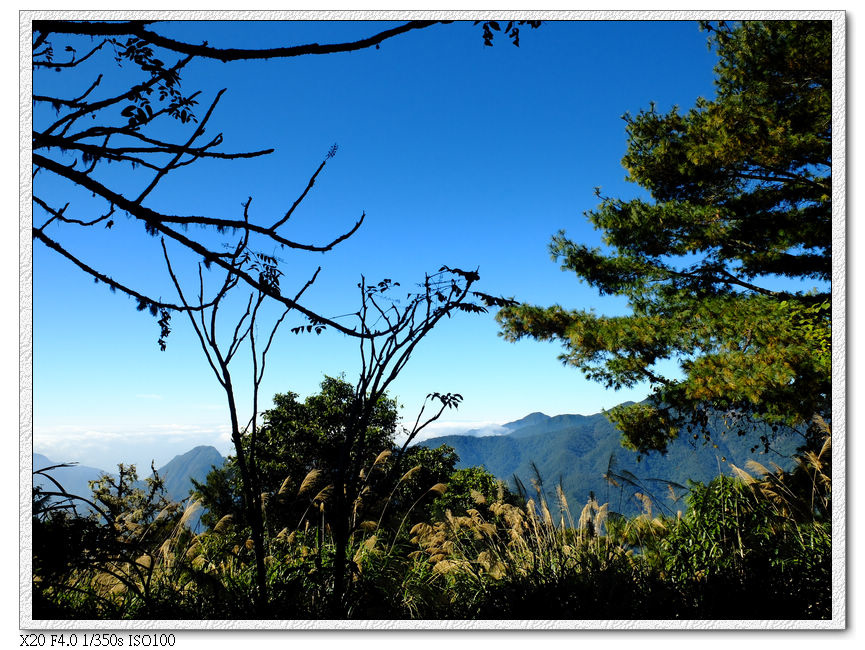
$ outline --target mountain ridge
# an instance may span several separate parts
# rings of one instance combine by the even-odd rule
[[[481,466],[514,489],[519,485],[527,486],[528,497],[536,497],[532,483],[534,479],[550,504],[556,503],[555,485],[560,484],[571,507],[581,508],[592,494],[602,503],[609,502],[612,509],[627,515],[638,514],[643,502],[634,496],[638,492],[649,495],[660,509],[672,513],[686,508],[681,501],[668,501],[663,495],[671,490],[673,495],[681,497],[689,481],[706,483],[721,473],[730,473],[730,463],[743,468],[748,459],[762,459],[767,464],[764,453],[751,452],[752,438],[725,434],[722,417],[710,419],[709,432],[713,442],[707,445],[681,436],[671,443],[666,454],[655,452],[642,456],[621,446],[620,432],[602,413],[587,416],[571,414],[526,418],[500,425],[508,434],[481,437],[453,434],[426,439],[418,444],[433,448],[444,444],[453,447],[460,459],[458,467]],[[779,455],[771,458],[780,465],[792,465],[790,458],[801,441],[791,438],[778,438],[775,444]]]
[[[417,444],[433,448],[444,444],[453,447],[460,459],[457,468],[481,466],[516,489],[518,485],[529,486],[527,496],[533,497],[533,479],[550,503],[556,503],[554,485],[560,484],[569,503],[580,509],[592,494],[623,514],[636,514],[643,504],[633,496],[637,492],[648,494],[662,507],[672,511],[685,508],[680,502],[666,503],[657,492],[656,486],[672,487],[674,492],[691,481],[707,482],[720,473],[729,473],[729,463],[743,468],[748,459],[759,458],[765,454],[752,452],[750,438],[724,434],[722,418],[710,422],[711,446],[680,437],[671,443],[667,454],[651,453],[639,460],[637,453],[621,446],[619,432],[602,412],[591,415],[567,414],[552,416],[536,411],[516,420],[494,427],[496,434],[482,435],[487,429],[473,429],[460,434],[450,434],[426,439]],[[180,503],[189,496],[193,478],[202,483],[213,466],[222,466],[226,459],[212,446],[200,445],[174,458],[156,471],[165,481],[166,497]],[[91,467],[77,466],[53,469],[52,474],[70,493],[90,497],[88,482],[110,472]],[[780,457],[771,457],[781,465],[791,466],[789,458],[796,450],[799,440],[781,439],[775,444]],[[57,464],[41,454],[33,453],[34,469]],[[44,477],[34,474],[34,484],[51,491],[58,489]]]

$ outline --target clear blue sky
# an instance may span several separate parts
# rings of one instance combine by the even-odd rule
[[[165,212],[241,217],[241,203],[252,196],[252,213],[264,221],[287,210],[333,143],[340,148],[293,219],[290,233],[295,239],[322,243],[351,226],[364,210],[368,218],[359,232],[328,255],[283,253],[284,287],[299,286],[317,264],[324,268],[306,303],[329,317],[355,311],[358,277],[395,279],[407,286],[443,265],[480,269],[482,290],[528,302],[619,313],[624,303],[601,298],[550,259],[547,249],[552,234],[564,228],[572,239],[599,244],[582,213],[598,203],[592,188],[623,198],[639,194],[619,164],[625,148],[624,113],[657,104],[659,110],[692,106],[698,96],[713,96],[714,58],[695,22],[547,22],[535,31],[523,27],[519,49],[500,34],[493,48],[483,46],[480,27],[463,22],[416,31],[385,42],[379,50],[258,62],[197,61],[183,71],[184,90],[200,89],[206,105],[219,89],[227,88],[207,133],[223,132],[226,152],[274,147],[275,154],[253,160],[199,163],[169,176],[145,203]],[[39,243],[33,242],[34,449],[54,459],[110,468],[118,461],[160,465],[197,444],[214,444],[223,454],[230,452],[224,397],[186,320],[176,315],[166,352],[158,351],[156,319],[135,310],[133,300],[111,293]],[[393,388],[409,420],[430,391],[462,393],[463,406],[446,414],[439,432],[449,432],[517,419],[533,411],[588,414],[646,394],[646,388],[614,394],[558,362],[559,346],[532,342],[505,343],[491,315],[454,317],[427,338]],[[284,330],[270,356],[262,396],[291,390],[307,396],[325,376],[343,373],[352,382],[359,366],[356,343],[337,333],[298,337]],[[65,238],[71,249],[118,278],[175,300],[155,241],[121,217],[112,231],[90,229]],[[350,40],[388,28],[384,23],[164,23],[155,29],[168,35],[218,46],[251,47]],[[71,75],[48,72],[35,78],[36,93],[70,96],[84,91],[97,70],[93,66],[67,86]],[[150,172],[114,166],[117,184],[138,191],[150,182]],[[36,192],[62,205],[70,198],[46,176],[36,183]],[[109,60],[105,85],[129,83],[126,72]],[[75,196],[72,205],[84,219],[88,197]]]

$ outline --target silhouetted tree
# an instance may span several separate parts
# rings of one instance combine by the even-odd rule
[[[484,314],[490,306],[500,307],[510,305],[512,301],[471,290],[480,277],[477,272],[443,266],[435,274],[427,274],[416,292],[407,292],[404,298],[394,296],[400,284],[388,278],[370,285],[363,277],[359,284],[360,308],[354,315],[358,324],[359,337],[360,369],[351,406],[340,426],[338,437],[341,441],[333,468],[334,486],[331,517],[335,546],[333,612],[335,616],[343,616],[347,609],[350,583],[347,579],[347,551],[349,539],[359,522],[355,514],[364,479],[362,472],[364,459],[371,450],[370,423],[379,402],[408,362],[417,346],[441,320],[459,312]],[[412,428],[406,431],[406,440],[398,453],[397,460],[422,429],[440,417],[446,408],[456,408],[463,399],[460,394],[435,392],[428,394]],[[374,337],[372,329],[382,322],[388,334]],[[431,415],[423,417],[428,402],[436,404]],[[392,476],[401,468],[397,462],[393,467]]]
[[[212,298],[207,300],[202,264],[198,265],[198,292],[196,301],[188,300],[172,264],[165,241],[162,241],[164,260],[181,302],[209,364],[225,395],[229,412],[232,442],[235,450],[236,466],[239,473],[244,516],[251,528],[256,561],[256,602],[261,609],[267,604],[266,572],[264,562],[264,531],[262,513],[261,487],[256,457],[258,429],[259,389],[265,373],[267,356],[277,331],[291,308],[286,308],[274,321],[263,345],[257,340],[260,311],[267,297],[279,292],[280,274],[272,257],[250,252],[248,248],[249,232],[245,231],[230,255],[230,267]],[[252,369],[252,394],[248,420],[244,420],[236,389],[237,381],[233,374],[232,363],[244,342],[248,342]],[[220,318],[224,302],[238,286],[245,294],[245,306],[239,318],[235,317],[231,324],[230,335],[226,342],[217,335],[218,327],[225,318]],[[261,286],[250,289],[241,283],[239,271],[257,274]],[[318,269],[309,280],[292,298],[295,305],[306,290],[315,280]],[[245,435],[250,439],[248,445],[243,444]],[[233,316],[229,305],[227,315]]]

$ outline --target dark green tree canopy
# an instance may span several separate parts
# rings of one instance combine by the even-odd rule
[[[594,311],[524,305],[503,309],[498,316],[506,339],[560,340],[566,348],[562,360],[581,369],[588,377],[615,389],[647,380],[653,388],[648,402],[612,410],[610,416],[623,432],[625,444],[640,451],[663,450],[685,424],[698,428],[712,410],[731,414],[742,432],[756,419],[773,428],[806,426],[816,414],[828,419],[831,408],[831,320],[829,283],[831,272],[831,23],[812,20],[703,24],[718,55],[715,99],[699,99],[691,111],[660,113],[653,107],[625,117],[629,145],[623,160],[629,179],[649,191],[651,198],[626,201],[602,196],[600,206],[585,215],[603,233],[604,249],[592,248],[557,234],[551,245],[552,257],[602,294],[627,297],[632,313],[615,317],[598,316]],[[675,361],[682,372],[671,378],[658,371],[658,362]]]
[[[333,482],[341,442],[355,397],[354,387],[342,378],[325,377],[318,392],[301,401],[294,392],[275,394],[273,408],[263,414],[264,424],[256,438],[257,469],[262,492],[269,494],[268,525],[277,530],[287,524],[295,525],[321,490]],[[381,398],[375,407],[366,432],[364,450],[358,448],[365,486],[362,515],[376,519],[386,516],[383,523],[396,529],[405,515],[414,508],[418,517],[427,516],[430,505],[440,493],[429,489],[435,485],[449,483],[459,459],[452,448],[444,445],[435,449],[413,445],[400,454],[400,447],[393,442],[399,420],[396,401],[386,396]],[[230,457],[222,468],[215,468],[208,474],[205,484],[193,481],[196,494],[207,511],[200,520],[211,529],[226,515],[231,515],[235,524],[247,524],[241,505],[239,478],[235,457]],[[251,440],[248,435],[243,442],[248,446]],[[495,482],[491,475],[485,474],[488,479]]]
[[[263,414],[264,423],[256,439],[257,448],[256,453],[260,484],[263,491],[277,491],[287,477],[298,486],[313,468],[329,473],[336,465],[336,458],[340,451],[346,422],[355,399],[355,387],[343,379],[326,376],[320,386],[320,391],[301,401],[295,392],[274,395],[274,407]],[[371,463],[380,452],[392,449],[398,421],[396,401],[384,396],[375,406],[366,433],[364,448],[353,451],[364,456],[363,464]]]
[[[319,489],[332,482],[351,409],[356,399],[354,387],[342,378],[325,377],[320,386],[320,391],[302,400],[295,392],[279,393],[273,397],[273,407],[263,413],[264,423],[255,437],[256,472],[260,491],[264,493],[297,495],[311,471],[317,470],[316,484]],[[208,512],[202,518],[203,524],[212,528],[224,515],[232,515],[236,523],[247,523],[241,509],[239,476],[236,457],[230,456],[225,466],[209,472],[205,483],[195,482],[195,492]],[[360,465],[370,467],[382,451],[391,451],[398,420],[396,400],[383,396],[375,406],[366,431],[365,444],[352,450],[361,456]],[[251,451],[252,437],[248,435],[243,438],[244,451],[249,455]],[[313,495],[293,503],[303,512]],[[285,518],[273,515],[271,525],[283,524]],[[294,509],[288,508],[286,516],[295,516]]]

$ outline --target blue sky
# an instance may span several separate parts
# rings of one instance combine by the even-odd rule
[[[365,211],[368,218],[356,234],[327,255],[282,253],[285,286],[299,286],[319,263],[323,273],[307,295],[307,305],[331,317],[357,308],[355,286],[361,274],[374,281],[388,276],[408,286],[444,265],[480,269],[482,290],[534,303],[621,313],[623,302],[601,298],[550,259],[547,249],[552,234],[564,228],[572,239],[595,244],[601,241],[582,215],[598,203],[592,189],[627,199],[640,191],[625,181],[620,161],[626,145],[622,114],[656,103],[660,110],[692,106],[698,96],[713,96],[714,58],[695,22],[547,22],[535,31],[523,27],[519,49],[499,34],[494,47],[484,47],[479,26],[463,23],[432,27],[386,41],[379,50],[261,62],[194,62],[183,71],[183,88],[202,90],[202,104],[227,87],[207,134],[223,133],[226,152],[274,147],[275,154],[247,161],[199,163],[169,176],[147,200],[147,206],[177,214],[211,214],[237,219],[248,196],[255,216],[265,221],[287,210],[333,143],[340,148],[291,222],[291,237],[320,244],[345,230]],[[34,449],[58,461],[72,460],[108,468],[120,461],[159,465],[197,444],[213,444],[223,453],[230,452],[223,395],[185,319],[175,315],[166,352],[158,351],[156,319],[135,310],[132,300],[109,292],[36,241],[33,248]],[[646,388],[611,393],[558,362],[559,346],[532,342],[505,343],[491,315],[456,317],[440,326],[422,344],[392,389],[411,420],[429,391],[462,393],[460,410],[448,412],[437,430],[443,433],[517,419],[533,411],[588,414],[646,394]],[[356,343],[336,332],[296,337],[285,329],[270,355],[262,396],[291,390],[304,395],[314,392],[325,373],[354,379],[359,365]],[[91,229],[65,235],[69,247],[117,277],[174,300],[155,240],[121,218],[111,231]],[[347,41],[388,28],[390,23],[207,23],[160,24],[160,33],[219,46],[264,47],[289,43]],[[97,65],[66,86],[69,75],[46,74],[35,79],[36,93],[65,95],[89,84]],[[149,172],[115,166],[110,172],[118,185],[139,190],[150,182]],[[61,205],[69,198],[45,175],[35,191]],[[131,79],[110,61],[105,85]],[[89,197],[74,197],[83,216]]]

